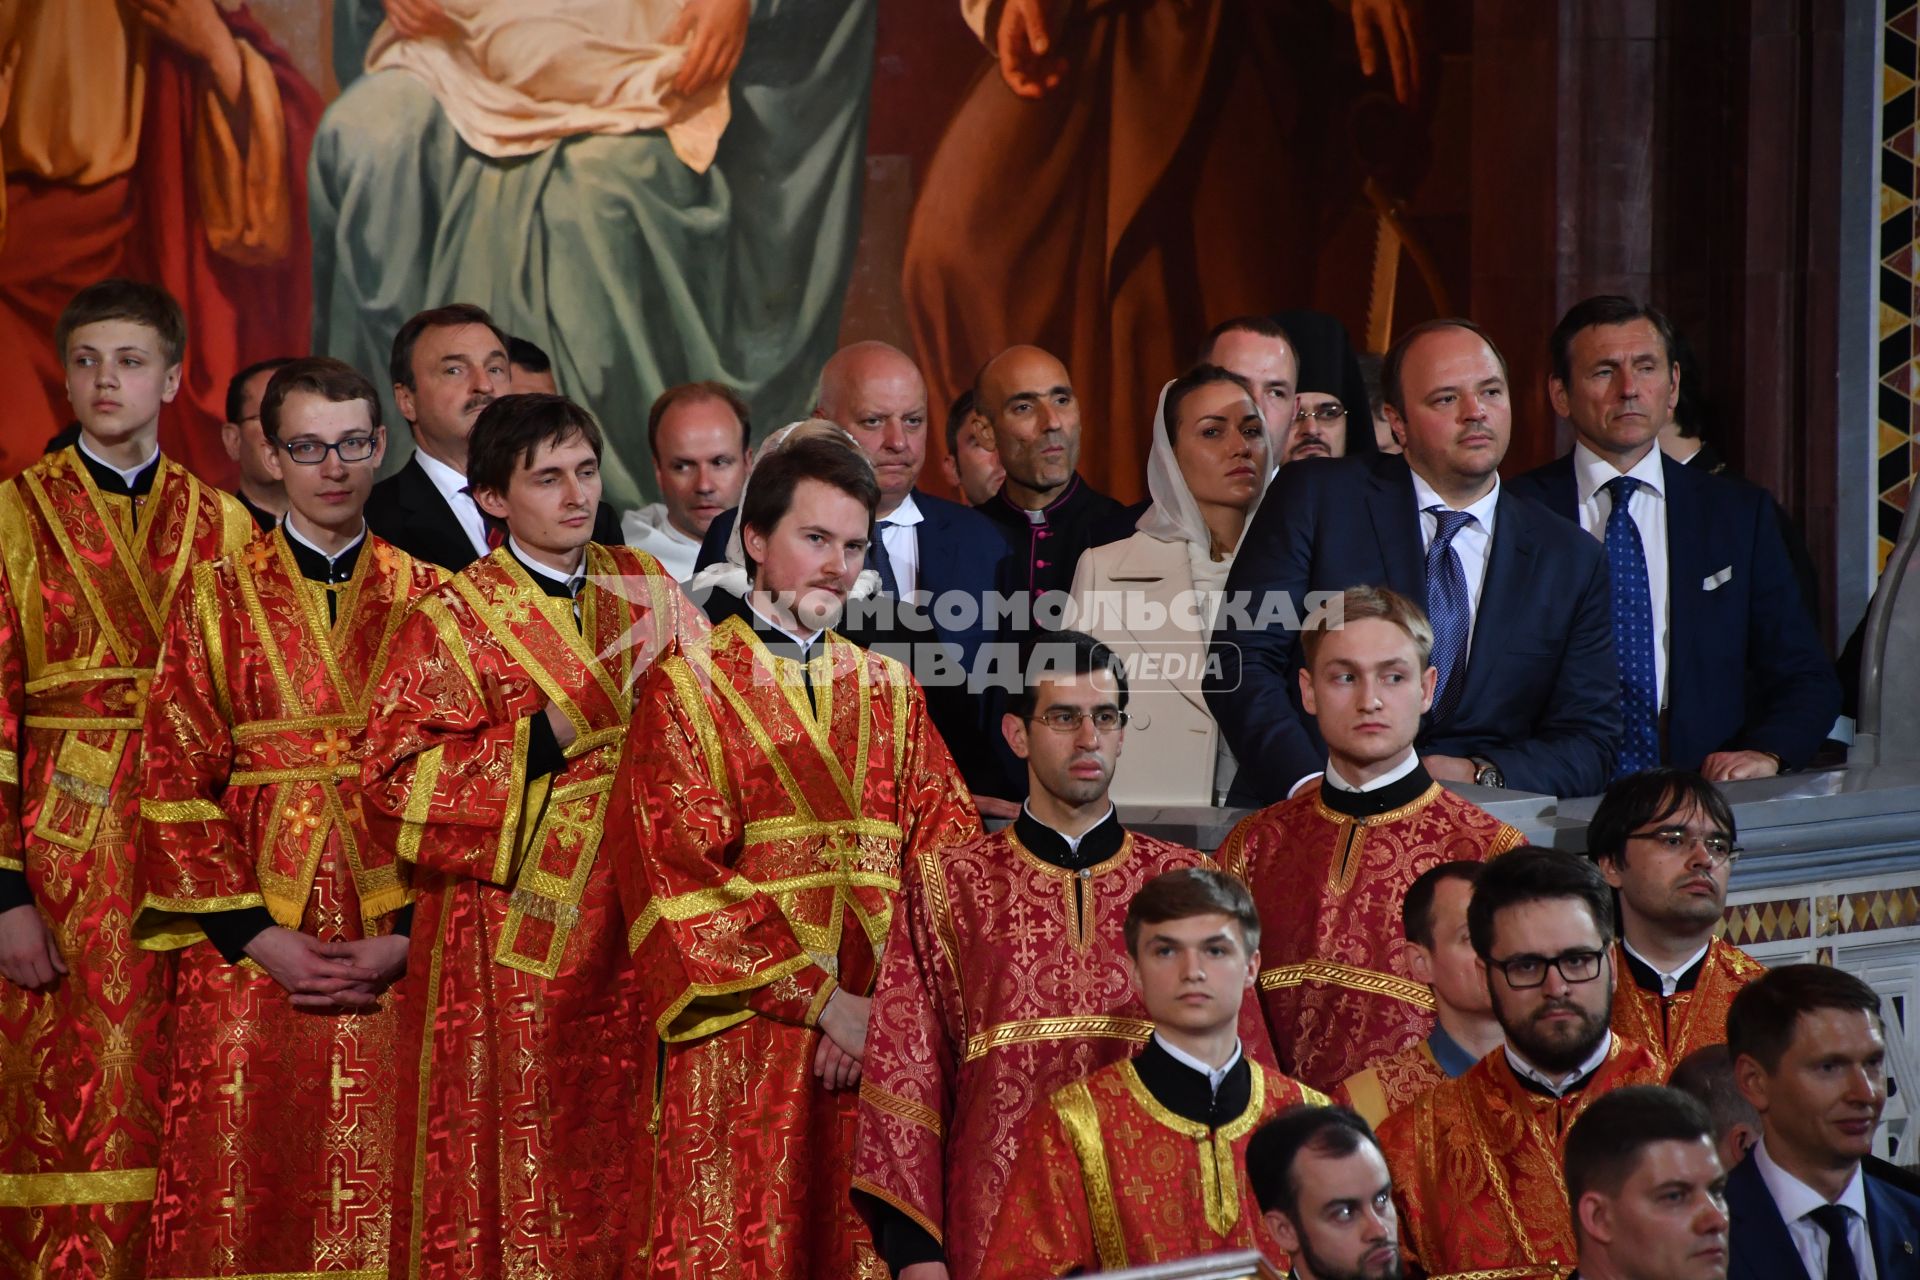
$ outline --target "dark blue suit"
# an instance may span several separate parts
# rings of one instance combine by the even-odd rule
[[[1509,787],[1566,796],[1598,793],[1612,770],[1620,723],[1607,565],[1599,543],[1536,504],[1502,488],[1461,697],[1445,719],[1425,721],[1417,744],[1421,753],[1485,757],[1499,766]],[[1425,555],[1411,472],[1400,455],[1375,455],[1328,460],[1310,459],[1283,467],[1244,537],[1228,582],[1229,604],[1249,592],[1248,617],[1256,618],[1265,592],[1286,592],[1304,618],[1307,592],[1385,585],[1423,605],[1426,597]],[[1266,804],[1282,799],[1291,783],[1325,766],[1325,745],[1298,703],[1295,633],[1280,627],[1250,630],[1229,609],[1216,632],[1206,697],[1240,764],[1234,800]]]
[[[1751,1153],[1729,1174],[1726,1195],[1730,1223],[1728,1280],[1826,1280],[1821,1276],[1809,1277],[1783,1220]],[[1879,1178],[1869,1166],[1865,1180],[1868,1231],[1880,1280],[1897,1280],[1920,1275],[1920,1197]]]
[[[1789,769],[1804,765],[1825,739],[1839,712],[1840,687],[1812,618],[1807,613],[1771,497],[1752,484],[1662,460],[1668,529],[1668,620],[1667,711],[1662,760],[1674,766],[1695,770],[1713,752],[1744,749],[1772,753]],[[1511,487],[1578,525],[1578,499],[1571,453],[1512,482]]]

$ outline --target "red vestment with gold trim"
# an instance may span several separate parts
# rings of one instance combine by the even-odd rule
[[[1692,989],[1663,998],[1660,992],[1644,989],[1633,980],[1622,945],[1615,943],[1613,972],[1618,976],[1610,1023],[1615,1033],[1647,1047],[1661,1067],[1663,1076],[1698,1047],[1726,1043],[1726,1018],[1734,998],[1744,986],[1766,973],[1765,966],[1732,944],[1713,938]]]
[[[1565,1142],[1572,1125],[1593,1101],[1613,1088],[1665,1082],[1650,1052],[1615,1035],[1605,1061],[1582,1088],[1558,1099],[1529,1089],[1520,1082],[1502,1049],[1490,1053],[1461,1078],[1444,1082],[1393,1115],[1377,1131],[1391,1173],[1405,1252],[1435,1280],[1493,1272],[1508,1277],[1565,1277],[1578,1259],[1562,1171]]]
[[[907,865],[902,906],[890,934],[876,994],[861,1087],[861,1120],[853,1186],[901,1210],[942,1243],[954,1280],[972,1280],[982,1264],[988,1234],[1012,1172],[1015,1142],[1029,1112],[1064,1085],[1132,1055],[1153,1028],[1131,980],[1122,932],[1128,905],[1144,883],[1164,871],[1212,864],[1198,851],[1131,832],[1117,855],[1076,873],[1030,853],[1010,827],[956,849],[924,851]],[[1267,1056],[1268,1039],[1257,1001],[1242,1004],[1241,1039],[1256,1058]]]
[[[229,964],[206,937],[196,916],[263,906],[277,924],[329,941],[351,941],[388,931],[382,918],[406,903],[406,889],[392,863],[366,869],[345,812],[340,785],[359,774],[350,754],[367,723],[367,695],[409,605],[443,580],[441,572],[368,534],[329,623],[326,587],[304,579],[283,532],[275,528],[220,565],[199,565],[169,624],[146,718],[141,799],[141,900],[134,931],[143,948],[178,951],[173,987],[175,1030],[148,1275],[161,1278],[383,1272],[387,1263],[395,1096],[392,1085],[395,1009],[328,1015],[294,1009],[287,991],[254,963]]]
[[[375,691],[361,762],[363,856],[389,855],[410,866],[416,904],[398,1039],[396,1182],[411,1192],[395,1198],[389,1274],[395,1279],[536,1276],[589,1280],[619,1272],[639,1101],[637,985],[627,956],[613,864],[625,851],[602,847],[605,813],[638,678],[667,643],[704,632],[707,623],[654,558],[633,549],[588,545],[579,603],[547,595],[504,547],[420,600],[402,625]],[[551,702],[558,705],[577,732],[557,773],[528,777],[532,721]]]
[[[1331,1092],[1334,1103],[1352,1108],[1377,1129],[1388,1116],[1404,1107],[1449,1078],[1436,1060],[1426,1040],[1420,1040],[1350,1076]]]
[[[644,997],[651,1121],[635,1183],[633,1275],[691,1280],[884,1280],[885,1271],[849,1198],[858,1100],[853,1090],[830,1091],[813,1076],[818,1015],[836,989],[869,995],[898,898],[902,863],[974,838],[980,831],[971,797],[926,712],[924,695],[900,664],[826,632],[803,676],[799,660],[772,654],[743,618],[718,624],[710,638],[656,664],[639,701],[611,822],[638,853],[622,862],[622,885]]]
[[[1231,1250],[1258,1249],[1279,1267],[1286,1256],[1268,1231],[1245,1172],[1245,1151],[1260,1123],[1296,1104],[1325,1105],[1326,1097],[1267,1067],[1252,1063],[1252,1089],[1243,1114],[1213,1129],[1174,1113],[1152,1095],[1130,1060],[1113,1064],[1052,1094],[1047,1104],[1030,1112],[1019,1139],[1013,1176],[997,1214],[979,1274],[981,1280],[1021,1280],[1144,1265]]]
[[[1218,852],[1222,868],[1246,881],[1259,908],[1262,925],[1260,992],[1280,1069],[1319,1089],[1331,1089],[1355,1072],[1425,1036],[1433,1026],[1432,997],[1404,968],[1400,912],[1406,891],[1423,872],[1442,862],[1487,859],[1525,843],[1520,832],[1434,783],[1409,804],[1374,817],[1351,818],[1322,803],[1322,780],[1314,780],[1290,798],[1242,819]]]
[[[39,995],[0,981],[0,1266],[10,1277],[139,1276],[144,1270],[167,1059],[167,964],[133,943],[134,865],[142,717],[168,611],[192,567],[245,545],[255,526],[239,502],[205,486],[164,456],[144,498],[102,494],[73,446],[45,457],[0,487],[0,868],[23,873],[70,973]]]

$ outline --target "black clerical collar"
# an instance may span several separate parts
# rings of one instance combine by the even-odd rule
[[[1323,778],[1319,793],[1321,803],[1335,812],[1357,820],[1375,817],[1404,807],[1419,799],[1434,783],[1422,765],[1417,764],[1407,775],[1376,789],[1360,792],[1348,791],[1331,785]]]
[[[991,505],[1002,520],[1010,523],[1043,525],[1062,515],[1071,501],[1082,493],[1085,487],[1076,471],[1070,477],[1060,494],[1039,509],[1027,509],[1009,498],[1004,482],[996,497],[996,501]]]
[[[1048,863],[1069,870],[1078,870],[1098,864],[1116,855],[1124,843],[1126,832],[1118,819],[1117,810],[1110,807],[1106,816],[1081,837],[1076,848],[1062,835],[1034,817],[1024,803],[1014,822],[1014,835],[1027,850]]]
[[[817,633],[806,648],[785,631],[757,612],[743,596],[715,587],[710,594],[707,607],[710,621],[716,626],[731,618],[738,618],[745,622],[772,655],[805,664],[824,638],[824,631]]]
[[[297,530],[290,517],[283,525],[283,531],[297,567],[306,580],[326,584],[340,584],[351,580],[361,551],[366,541],[366,528],[345,548],[330,557],[314,545]]]
[[[571,575],[563,576],[552,568],[536,562],[522,551],[515,540],[509,537],[507,545],[510,554],[526,571],[529,578],[550,598],[576,600],[585,582],[585,563],[584,556],[578,569]]]
[[[100,460],[88,449],[83,436],[76,444],[76,452],[88,471],[96,487],[103,493],[120,496],[141,497],[149,494],[157,474],[160,455],[158,448],[129,478],[123,471]]]
[[[1663,997],[1667,996],[1661,974],[1623,942],[1620,950],[1632,979],[1639,988]],[[1674,994],[1693,991],[1700,977],[1711,949],[1709,944],[1689,966],[1676,977]]]
[[[1154,1037],[1132,1061],[1135,1072],[1156,1101],[1179,1117],[1215,1130],[1243,1115],[1251,1100],[1251,1068],[1244,1050],[1233,1064],[1216,1092],[1205,1074],[1175,1059]]]
[[[280,516],[273,512],[256,504],[242,490],[235,490],[233,496],[242,504],[254,521],[257,528],[263,532],[272,528],[279,522]]]

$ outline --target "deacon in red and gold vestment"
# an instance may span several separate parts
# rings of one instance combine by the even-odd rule
[[[906,866],[903,896],[881,967],[862,1078],[860,1132],[854,1171],[854,1200],[869,1219],[882,1258],[897,1275],[914,1264],[942,1262],[957,1280],[974,1278],[1013,1166],[1014,1142],[1029,1113],[1061,1087],[1133,1054],[1152,1026],[1133,986],[1122,937],[1126,907],[1144,884],[1165,870],[1211,864],[1194,850],[1123,829],[1107,793],[1125,735],[1126,681],[1118,657],[1091,636],[1059,631],[1031,650],[1021,668],[1029,680],[1005,715],[1008,743],[1027,764],[1030,798],[1012,826],[957,849],[924,851]],[[1241,1011],[1241,1039],[1257,1058],[1269,1048],[1257,1001],[1246,1000]],[[1060,659],[1046,666],[1033,660],[1051,651]]]
[[[1467,907],[1484,862],[1444,862],[1422,873],[1407,890],[1401,913],[1410,973],[1427,987],[1436,1006],[1436,1024],[1428,1036],[1348,1077],[1331,1093],[1335,1101],[1353,1109],[1375,1129],[1389,1116],[1441,1082],[1462,1076],[1484,1055],[1501,1045],[1504,1033],[1492,1010],[1485,975],[1473,950],[1467,924]]]
[[[1197,867],[1168,871],[1150,880],[1134,898],[1123,926],[1134,977],[1155,1029],[1141,1053],[1063,1087],[1028,1115],[1016,1147],[1012,1178],[991,1228],[979,1275],[985,1280],[1018,1280],[1128,1267],[1228,1250],[1258,1249],[1278,1266],[1284,1261],[1246,1175],[1246,1148],[1260,1123],[1294,1105],[1327,1103],[1326,1097],[1249,1058],[1238,1034],[1240,1008],[1258,973],[1259,918],[1244,885],[1218,870]]]
[[[632,1276],[703,1280],[881,1280],[887,1274],[850,1199],[860,1065],[866,1050],[869,999],[899,893],[902,865],[978,836],[978,819],[959,773],[929,720],[923,694],[902,666],[825,628],[858,580],[879,492],[870,464],[838,427],[805,425],[761,454],[743,496],[739,526],[756,571],[745,598],[716,588],[707,607],[720,618],[710,638],[660,660],[639,699],[611,822],[626,849],[621,882],[644,999],[648,1062],[639,1086],[651,1109],[643,1161],[636,1169]]]
[[[198,565],[169,623],[147,713],[142,764],[140,902],[134,933],[144,948],[178,951],[173,980],[174,1038],[148,1273],[150,1278],[384,1273],[388,1251],[394,1105],[392,1066],[396,1012],[376,992],[404,968],[408,939],[390,932],[407,891],[390,859],[366,869],[343,806],[341,783],[358,775],[349,753],[367,724],[367,695],[409,606],[444,576],[367,533],[361,513],[382,453],[377,391],[359,374],[337,361],[311,357],[282,368],[268,384],[259,410],[271,468],[284,477],[291,509],[283,522],[222,563]]]
[[[1302,701],[1330,750],[1326,773],[1285,800],[1243,819],[1219,851],[1221,866],[1246,880],[1260,907],[1265,938],[1260,993],[1281,1069],[1318,1088],[1331,1089],[1356,1071],[1427,1036],[1434,1022],[1433,998],[1406,968],[1398,927],[1402,898],[1420,873],[1442,862],[1491,858],[1524,843],[1521,833],[1433,782],[1413,748],[1421,716],[1431,703],[1435,673],[1429,662],[1433,631],[1417,605],[1386,588],[1358,587],[1344,593],[1344,624],[1303,630]]]
[[[389,1276],[397,1278],[551,1276],[587,1280],[618,1274],[639,1103],[637,986],[627,955],[611,850],[601,848],[606,808],[637,682],[663,645],[704,632],[705,623],[656,560],[638,551],[588,543],[599,495],[600,432],[587,412],[555,395],[511,395],[486,406],[471,434],[468,477],[481,508],[506,522],[508,542],[420,601],[402,624],[375,692],[362,758],[363,861],[387,852],[409,867],[416,898],[398,1041],[396,1180]]]
[[[1611,785],[1588,825],[1588,852],[1619,896],[1621,936],[1614,955],[1620,976],[1611,1018],[1616,1032],[1646,1046],[1666,1072],[1696,1049],[1726,1041],[1726,1017],[1737,992],[1766,972],[1763,965],[1714,935],[1723,918],[1731,868],[1738,856],[1736,823],[1730,805],[1712,782],[1691,771],[1659,767],[1630,775]]]
[[[203,485],[156,449],[158,407],[177,392],[186,327],[174,300],[154,287],[114,281],[82,290],[62,316],[58,346],[65,353],[70,400],[83,428],[77,444],[45,457],[0,487],[0,976],[0,1188],[0,1269],[11,1277],[133,1277],[143,1273],[167,1060],[166,964],[136,947],[132,936],[139,749],[143,714],[166,619],[193,566],[239,548],[254,532],[239,503]]]
[[[1611,958],[1611,891],[1587,859],[1562,851],[1529,849],[1502,857],[1485,867],[1475,889],[1468,916],[1475,949],[1488,966],[1488,987],[1507,1041],[1461,1077],[1439,1085],[1390,1117],[1378,1133],[1392,1173],[1406,1256],[1433,1277],[1565,1277],[1578,1260],[1561,1166],[1564,1146],[1571,1125],[1598,1096],[1624,1085],[1661,1083],[1662,1074],[1648,1050],[1616,1036],[1607,1025],[1614,981]]]

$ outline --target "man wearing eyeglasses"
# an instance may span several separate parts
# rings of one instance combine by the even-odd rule
[[[1617,1032],[1646,1046],[1666,1072],[1696,1049],[1725,1041],[1726,1014],[1739,990],[1765,973],[1764,966],[1713,934],[1723,914],[1729,877],[1739,852],[1732,809],[1717,788],[1696,772],[1661,768],[1631,775],[1611,785],[1587,827],[1588,854],[1618,895],[1621,936],[1613,954],[1618,980],[1611,1021]]]
[[[1614,1034],[1608,1025],[1614,985],[1612,890],[1590,862],[1566,851],[1525,848],[1489,862],[1476,885],[1467,920],[1474,950],[1486,965],[1489,996],[1507,1041],[1458,1079],[1447,1081],[1387,1119],[1378,1133],[1393,1176],[1407,1257],[1431,1275],[1497,1270],[1517,1280],[1564,1275],[1578,1260],[1561,1167],[1566,1134],[1596,1098],[1625,1085],[1662,1083],[1662,1070],[1648,1050]]]
[[[197,565],[168,624],[145,720],[139,836],[141,897],[132,930],[143,949],[175,952],[172,1048],[148,1273],[156,1277],[314,1272],[338,1265],[371,1271],[385,1267],[393,1107],[390,1075],[397,1014],[378,995],[406,967],[408,894],[396,870],[369,871],[346,821],[340,784],[358,772],[351,760],[383,649],[411,604],[439,583],[440,571],[369,535],[362,514],[385,445],[373,384],[335,359],[288,361],[259,396],[264,464],[291,504],[283,522],[222,562]]]
[[[1161,872],[1209,865],[1200,852],[1123,829],[1108,794],[1127,725],[1127,680],[1119,657],[1092,636],[1066,631],[1046,634],[1023,651],[1023,685],[1002,721],[1007,740],[1028,771],[1029,797],[1012,826],[957,848],[930,850],[909,861],[876,992],[866,1057],[854,1186],[856,1202],[873,1225],[880,1254],[900,1280],[972,1280],[985,1263],[985,1246],[1013,1172],[1013,1141],[1032,1108],[1059,1088],[1133,1054],[1152,1026],[1130,981],[1122,928],[1134,894]],[[1239,1039],[1259,1062],[1273,1061],[1257,1001],[1241,1003]]]

